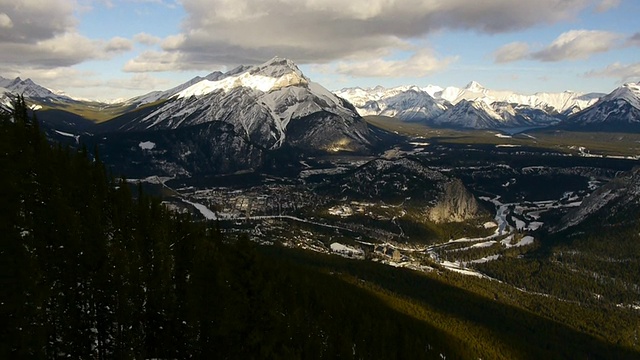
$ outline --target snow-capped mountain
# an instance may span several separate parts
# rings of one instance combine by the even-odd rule
[[[551,114],[561,114],[571,109],[579,111],[588,107],[597,101],[604,94],[594,93],[583,94],[570,91],[558,93],[536,93],[532,95],[524,95],[509,91],[499,91],[488,89],[477,82],[472,81],[463,88],[452,87],[448,87],[439,92],[434,93],[434,97],[438,99],[444,99],[454,104],[464,100],[482,101],[488,104],[496,102],[503,102],[528,106],[532,108],[539,109]]]
[[[558,124],[561,120],[557,117],[549,114],[543,110],[526,105],[514,103],[505,102],[493,102],[490,106],[509,126],[524,127],[550,126]]]
[[[250,67],[240,67],[224,74],[216,73],[161,93],[149,94],[130,103],[147,104],[97,126],[98,135],[81,139],[98,146],[104,161],[114,165],[116,169],[132,176],[146,176],[150,174],[176,175],[223,174],[260,169],[286,168],[290,164],[298,164],[298,159],[304,154],[319,154],[342,151],[369,154],[377,151],[385,136],[393,138],[391,134],[369,126],[349,103],[307,78],[294,63],[286,59],[275,58],[263,64]]]
[[[581,111],[596,102],[603,94],[594,93],[582,94],[568,91],[560,93],[538,93],[531,95],[523,95],[508,91],[497,91],[488,89],[473,80],[463,88],[451,87],[442,88],[433,84],[423,88],[415,86],[405,86],[388,89],[379,86],[371,89],[345,88],[335,93],[353,103],[361,115],[383,115],[396,117],[406,121],[423,121],[440,125],[470,127],[475,123],[484,128],[488,126],[510,127],[531,126],[546,126],[555,124],[568,115]],[[466,119],[454,119],[458,114],[467,114]],[[462,102],[465,109],[453,108]],[[470,103],[475,104],[474,109],[468,108]]]
[[[490,129],[501,128],[507,126],[505,120],[492,108],[483,101],[478,101],[462,100],[438,117],[431,120],[434,125],[460,128],[483,129]]]
[[[627,83],[603,97],[591,107],[580,112],[569,118],[566,126],[582,128],[590,128],[598,130],[626,130],[633,128],[636,130],[640,129],[640,82],[638,83]]]
[[[367,126],[350,104],[304,76],[294,63],[286,59],[275,58],[261,65],[236,69],[228,73],[201,80],[177,92],[166,101],[149,111],[129,114],[106,123],[105,131],[141,131],[175,129],[219,121],[231,125],[236,133],[254,144],[269,149],[276,149],[286,144],[309,149],[334,151],[341,150],[362,151],[372,146],[375,141],[371,135]]]
[[[223,77],[224,77],[224,73],[217,71],[203,77],[197,76],[190,80],[173,88],[163,91],[154,91],[147,94],[129,99],[124,102],[130,104],[135,104],[136,106],[140,106],[156,102],[156,101],[165,100],[170,98],[195,84],[196,84],[204,80],[214,81],[218,80]]]
[[[16,95],[22,95],[26,98],[35,99],[41,101],[48,101],[52,100],[63,101],[72,101],[72,99],[66,95],[54,93],[54,92],[35,83],[30,79],[23,80],[19,77],[11,79],[0,77],[0,98],[5,98],[7,93],[10,93]]]
[[[448,107],[437,101],[427,92],[415,86],[410,87],[400,87],[387,90],[381,87],[374,88],[372,91],[366,91],[360,88],[346,89],[336,92],[336,95],[349,100],[358,110],[361,115],[381,115],[385,116],[396,117],[406,121],[425,121],[441,115]]]

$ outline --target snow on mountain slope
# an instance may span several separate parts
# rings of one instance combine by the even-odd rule
[[[19,77],[12,79],[7,79],[0,76],[0,97],[4,98],[6,93],[11,93],[17,95],[22,95],[27,98],[42,100],[47,100],[70,101],[72,99],[65,95],[56,94],[50,90],[35,83],[30,79],[23,80]]]
[[[367,126],[350,104],[306,78],[293,62],[277,57],[261,65],[237,68],[214,79],[204,79],[181,90],[151,111],[110,121],[106,126],[112,131],[140,131],[174,129],[216,121],[221,121],[232,125],[235,132],[253,143],[268,149],[277,149],[287,142],[327,149],[350,150],[361,150],[371,145],[373,140]],[[291,131],[293,123],[295,131]]]
[[[550,115],[543,110],[525,105],[507,102],[495,102],[490,105],[493,110],[503,119],[503,123],[509,127],[530,127],[549,126],[558,124],[561,120],[557,117]]]
[[[505,127],[505,120],[492,108],[483,101],[476,101],[462,100],[438,117],[433,120],[433,124],[441,126],[449,126],[461,128],[484,129],[491,129]]]
[[[487,89],[475,81],[471,81],[465,88],[447,87],[441,92],[436,92],[434,98],[441,98],[455,104],[463,100],[478,100],[483,101],[488,104],[495,102],[503,102],[514,103],[520,105],[526,105],[530,107],[543,110],[550,113],[563,113],[569,109],[576,108],[580,110],[584,109],[596,102],[603,94],[595,93],[584,94],[567,91],[559,93],[536,93],[532,95],[524,95],[509,91],[499,91]]]
[[[273,61],[268,65],[264,65],[236,75],[224,77],[222,79],[213,81],[207,80],[203,80],[176,94],[178,98],[187,98],[193,96],[202,96],[219,90],[227,92],[239,87],[243,87],[248,88],[262,92],[267,92],[285,87],[300,85],[307,85],[309,82],[295,65],[290,60],[282,59],[282,63],[278,64],[279,60]],[[292,70],[287,72],[281,69],[284,67]]]
[[[388,89],[379,86],[372,89],[348,88],[337,91],[336,95],[343,97],[355,105],[361,115],[384,115],[397,117],[404,120],[414,121],[418,120],[418,113],[427,123],[443,115],[441,114],[462,101],[475,102],[483,102],[496,110],[505,103],[513,107],[515,113],[508,114],[503,111],[498,111],[503,117],[501,124],[511,126],[537,126],[554,124],[560,121],[560,117],[574,113],[584,109],[596,102],[603,94],[592,93],[588,94],[582,94],[568,91],[560,93],[538,93],[531,95],[523,95],[508,91],[498,91],[487,89],[477,82],[472,81],[463,88],[451,87],[442,88],[433,84],[423,88],[412,86],[404,86]],[[421,106],[411,101],[396,101],[391,105],[389,99],[402,99],[401,93],[407,94],[405,98],[415,98],[418,92],[430,96],[434,104]],[[489,114],[488,118],[494,118],[493,114]]]
[[[139,106],[151,103],[161,100],[165,100],[200,82],[204,80],[208,80],[213,81],[218,80],[225,75],[221,72],[214,72],[204,77],[197,76],[190,80],[186,82],[168,90],[162,91],[154,91],[150,93],[140,96],[129,99],[124,103],[135,104]]]
[[[406,121],[425,121],[439,116],[445,111],[447,107],[439,103],[427,92],[415,86],[393,88],[388,90],[381,87],[377,87],[369,91],[358,88],[352,89],[346,89],[336,92],[336,95],[346,99],[355,105],[361,115],[381,115],[385,116],[396,117]]]
[[[611,101],[616,101],[620,100],[624,101],[628,103],[635,108],[640,109],[640,82],[636,83],[627,83],[620,87],[616,89],[612,92],[601,99],[602,102]]]
[[[640,82],[638,83],[628,83],[621,86],[605,96],[592,106],[570,117],[568,122],[570,126],[583,127],[597,127],[603,130],[623,127],[631,125],[636,127],[640,126]]]

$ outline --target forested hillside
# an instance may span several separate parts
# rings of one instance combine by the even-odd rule
[[[195,222],[188,215],[171,212],[160,202],[125,181],[112,178],[96,153],[50,145],[41,133],[37,121],[30,118],[23,99],[15,99],[13,112],[3,114],[0,120],[0,288],[0,359],[76,358],[81,359],[182,359],[186,358],[219,359],[348,359],[599,358],[637,358],[637,314],[630,309],[603,308],[523,292],[501,283],[438,271],[422,273],[364,261],[358,261],[282,247],[276,243],[272,246],[260,246],[241,236],[223,235],[215,223]]]
[[[91,159],[86,152],[50,146],[40,133],[37,121],[29,119],[23,99],[17,99],[14,114],[4,114],[0,126],[1,209],[0,226],[1,239],[0,358],[139,358],[353,358],[438,357],[445,343],[445,337],[415,319],[396,313],[363,291],[332,279],[329,275],[297,265],[267,260],[256,251],[254,245],[242,239],[229,246],[216,229],[191,221],[190,216],[171,213],[158,201],[138,192],[133,197],[128,184],[111,178],[98,158]],[[444,352],[453,354],[461,350]]]

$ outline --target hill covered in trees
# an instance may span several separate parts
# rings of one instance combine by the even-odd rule
[[[124,358],[222,358],[233,359],[270,358],[292,359],[379,358],[549,358],[562,357],[633,358],[639,355],[632,338],[639,316],[627,309],[598,309],[523,293],[502,284],[451,274],[428,274],[275,246],[261,247],[242,237],[225,237],[214,223],[194,222],[189,215],[171,212],[160,202],[122,180],[113,179],[97,155],[49,144],[40,132],[37,120],[30,118],[23,100],[16,99],[13,112],[3,114],[0,123],[0,210],[0,284],[0,358]]]
[[[227,245],[218,230],[204,223],[193,222],[188,214],[171,213],[161,203],[138,190],[134,197],[127,182],[111,178],[97,156],[91,159],[86,150],[77,152],[66,148],[51,146],[40,132],[37,121],[30,119],[23,101],[18,98],[13,114],[5,114],[0,124],[0,150],[2,215],[0,219],[1,247],[0,358],[282,358],[395,357],[405,354],[427,358],[439,356],[439,350],[447,347],[444,336],[411,317],[400,315],[362,291],[344,283],[334,281],[330,275],[289,263],[266,259],[244,238]]]

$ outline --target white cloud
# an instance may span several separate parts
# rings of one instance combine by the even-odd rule
[[[133,40],[141,44],[147,45],[149,46],[159,44],[162,40],[158,37],[143,32],[135,35],[134,34]]]
[[[525,43],[521,42],[514,42],[505,45],[501,47],[493,53],[494,58],[496,63],[503,63],[515,61],[520,60],[527,57],[529,53],[529,45]]]
[[[133,43],[131,40],[120,37],[114,37],[105,44],[104,49],[107,53],[116,53],[130,51],[133,49]]]
[[[520,42],[516,42],[505,45],[494,51],[493,55],[496,63],[502,63],[515,61],[525,59],[531,59],[546,62],[554,62],[568,60],[581,60],[586,59],[595,54],[600,53],[607,52],[621,45],[622,35],[614,32],[594,30],[571,30],[559,35],[552,43],[540,50],[536,51],[530,51],[530,45]]]
[[[177,70],[187,70],[183,68],[189,64],[182,61],[182,55],[178,53],[173,52],[145,51],[137,57],[128,61],[123,67],[123,71],[128,72],[157,72]]]
[[[607,52],[616,46],[617,42],[621,39],[621,35],[613,32],[593,30],[572,30],[562,34],[557,38],[547,47],[530,55],[534,59],[550,62],[556,61],[585,59],[596,53]]]
[[[108,87],[116,89],[136,90],[143,91],[150,91],[167,86],[169,84],[168,80],[156,78],[148,74],[135,74],[131,76],[123,78],[113,79],[108,80],[105,85]]]
[[[431,51],[423,50],[414,54],[406,60],[390,60],[376,59],[365,61],[339,62],[334,71],[340,74],[356,77],[422,77],[434,72],[445,68],[456,59],[453,58],[438,59]]]
[[[640,80],[640,63],[628,64],[622,64],[617,62],[610,65],[603,69],[590,71],[584,75],[587,77],[603,77],[614,78],[621,82],[638,81]]]
[[[489,33],[509,32],[573,18],[582,10],[593,4],[595,0],[539,0],[535,2],[527,2],[508,0],[495,0],[476,2],[465,0],[407,0],[403,1],[381,0],[354,0],[346,2],[342,0],[183,0],[182,4],[187,14],[182,24],[182,32],[162,42],[164,51],[178,54],[188,65],[175,64],[180,67],[210,69],[214,66],[258,63],[275,55],[287,57],[299,63],[311,63],[316,64],[361,57],[367,54],[382,52],[388,53],[407,49],[411,40],[423,39],[433,32],[444,29],[467,30]],[[149,54],[137,58],[127,68],[132,69],[133,64],[147,63],[146,67],[171,70],[165,61],[157,66],[151,66]]]
[[[0,13],[0,28],[9,29],[13,27],[13,23],[10,17],[5,13]]]

